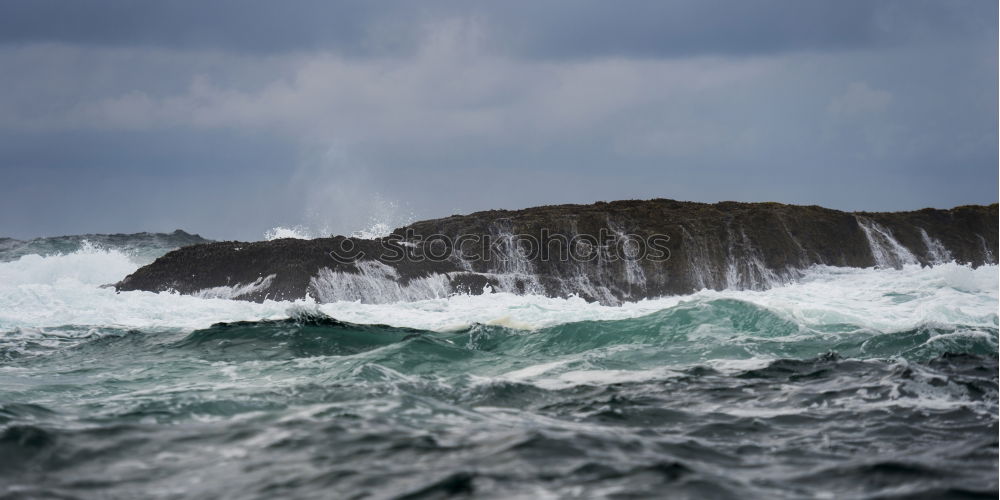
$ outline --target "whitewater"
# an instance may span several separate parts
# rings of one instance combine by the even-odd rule
[[[998,270],[995,264],[973,268],[952,263],[896,269],[813,267],[793,283],[764,290],[713,290],[607,306],[581,299],[490,293],[384,304],[305,300],[252,302],[143,291],[117,292],[110,286],[148,261],[149,255],[86,244],[69,253],[23,255],[0,264],[0,485],[7,498],[332,498],[354,491],[371,498],[514,497],[862,498],[923,496],[997,496],[997,428]]]

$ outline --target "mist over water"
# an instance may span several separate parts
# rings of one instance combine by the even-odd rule
[[[395,228],[404,226],[414,221],[414,213],[403,210],[398,202],[384,200],[378,194],[366,198],[366,203],[370,205],[369,215],[366,223],[357,228],[344,232],[355,238],[368,239],[374,239],[388,236]],[[284,238],[309,239],[328,237],[339,233],[330,227],[330,223],[319,223],[315,221],[309,224],[299,224],[284,226],[276,226],[264,232],[263,239],[267,241]],[[317,211],[311,219],[319,218]]]
[[[507,294],[457,295],[400,303],[243,301],[99,288],[135,270],[143,260],[130,251],[86,246],[66,253],[24,255],[0,264],[0,489],[11,498],[330,498],[353,494],[375,498],[510,497],[607,497],[773,498],[909,496],[997,496],[997,429],[998,267],[902,265],[902,269],[812,268],[794,282],[766,290],[705,290],[692,294],[606,306],[580,299]]]

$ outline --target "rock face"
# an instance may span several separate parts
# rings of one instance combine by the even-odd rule
[[[372,240],[341,237],[308,240],[286,239],[255,243],[223,242],[193,245],[170,252],[117,283],[117,290],[175,291],[186,294],[253,300],[289,300],[310,296],[322,302],[342,301],[389,302],[495,291],[563,296],[575,295],[609,304],[711,288],[763,289],[795,279],[811,266],[868,267],[901,267],[908,264],[931,265],[951,261],[976,266],[998,262],[998,204],[889,213],[843,212],[815,206],[727,202],[708,204],[658,199],[653,200],[539,207],[515,211],[490,211],[419,222],[396,230],[388,237]]]

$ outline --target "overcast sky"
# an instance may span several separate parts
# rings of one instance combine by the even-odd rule
[[[11,0],[0,3],[0,236],[27,237],[94,232],[167,231],[180,228],[218,239],[260,239],[273,226],[305,225],[313,231],[350,232],[380,220],[393,224],[485,209],[658,197],[710,202],[729,200],[816,204],[845,210],[901,210],[998,201],[997,2],[992,0],[940,1],[763,0],[599,1],[176,1],[172,2]]]

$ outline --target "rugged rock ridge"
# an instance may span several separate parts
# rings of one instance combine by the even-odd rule
[[[265,242],[221,242],[190,246],[170,252],[117,283],[118,290],[174,290],[181,293],[252,300],[302,298],[308,294],[319,301],[358,300],[365,302],[389,302],[493,291],[568,296],[572,294],[608,304],[710,288],[762,289],[792,280],[813,264],[846,267],[900,267],[907,264],[931,265],[951,261],[977,266],[998,261],[998,204],[889,213],[843,212],[815,206],[727,202],[708,204],[658,199],[654,200],[536,207],[517,211],[494,210],[419,222],[396,230],[390,237],[373,240],[338,237],[309,240],[284,239]]]

